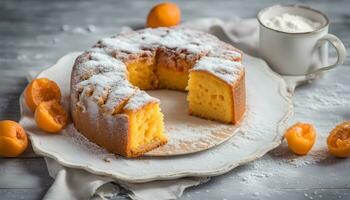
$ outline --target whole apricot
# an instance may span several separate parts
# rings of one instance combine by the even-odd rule
[[[160,27],[169,27],[174,26],[179,24],[181,20],[181,12],[179,8],[176,4],[168,2],[158,4],[152,8],[148,15],[147,20],[147,27],[153,28]]]
[[[9,120],[2,120],[4,121],[0,121],[0,156],[7,157],[16,157],[23,153],[27,147],[28,145],[28,139],[24,129],[16,122]]]

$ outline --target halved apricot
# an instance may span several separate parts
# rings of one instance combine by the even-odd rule
[[[23,153],[27,147],[28,143],[27,135],[26,134],[24,129],[16,122],[9,120],[3,120],[5,121],[0,121],[0,156],[7,157],[16,157]]]
[[[60,102],[61,96],[61,94],[59,86],[53,81],[46,78],[38,78],[40,79],[35,79],[32,81],[30,83],[27,87],[24,94],[25,99],[26,103],[31,110],[35,111],[36,108],[41,102],[53,100]]]
[[[327,144],[329,152],[336,157],[345,158],[350,156],[350,121],[337,125],[332,131],[331,131],[327,139]]]
[[[50,133],[54,133],[58,132],[67,124],[68,116],[66,112],[59,102],[55,100],[50,100],[52,101],[46,101],[39,104],[35,111],[34,117],[38,127],[43,130]]]
[[[295,154],[302,155],[306,155],[311,149],[315,142],[316,138],[316,132],[314,128],[311,124],[303,123],[299,122],[290,127],[286,132],[284,136],[286,138],[288,145],[289,149],[295,153]]]

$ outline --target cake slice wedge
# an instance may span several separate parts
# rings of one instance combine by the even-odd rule
[[[167,143],[167,137],[164,132],[164,128],[163,115],[160,110],[159,104],[159,100],[150,96],[144,91],[138,90],[132,98],[128,102],[124,108],[124,114],[128,116],[129,125],[128,138],[128,145],[127,149],[125,153],[127,157],[136,157],[141,155],[149,151]]]
[[[190,72],[188,86],[188,90],[189,90],[187,99],[189,103],[189,113],[193,115],[208,119],[220,121],[222,122],[235,124],[239,122],[243,115],[245,110],[245,74],[243,66],[240,62],[232,61],[226,59],[214,57],[202,57]]]

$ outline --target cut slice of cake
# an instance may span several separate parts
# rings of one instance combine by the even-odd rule
[[[215,120],[223,122],[236,124],[241,118],[245,110],[245,89],[244,76],[245,76],[243,67],[241,63],[220,58],[210,57],[205,57],[198,61],[194,68],[190,71],[188,87],[189,92],[187,99],[189,103],[189,110],[190,114],[213,120]]]
[[[124,108],[124,113],[128,116],[129,122],[129,130],[128,134],[129,138],[126,154],[127,157],[136,157],[145,153],[151,150],[167,143],[167,137],[164,132],[164,128],[163,115],[160,110],[159,104],[159,100],[148,95],[146,92],[138,90],[132,98],[128,102]]]

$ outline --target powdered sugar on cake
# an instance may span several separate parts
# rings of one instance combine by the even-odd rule
[[[213,51],[220,49],[223,44],[215,37],[211,35],[199,32],[186,29],[174,29],[161,28],[157,29],[145,29],[140,31],[121,34],[116,37],[108,38],[103,39],[99,42],[104,48],[133,53],[139,53],[147,49],[153,49],[157,47],[161,46],[172,49],[185,49],[189,52],[193,53],[197,53]],[[240,57],[240,53],[235,51],[236,57]]]
[[[132,97],[135,92],[137,89],[138,88],[128,85],[130,84],[125,84],[125,82],[121,82],[117,87],[111,89],[111,92],[109,93],[109,97],[106,101],[104,105],[103,104],[104,109],[111,113],[113,113],[116,106],[127,100],[131,97]]]
[[[147,104],[147,103],[154,102],[159,102],[159,100],[153,97],[152,97],[145,92],[140,90],[137,90],[134,95],[128,102],[124,108],[126,110],[134,110],[138,109],[143,106]]]
[[[243,69],[243,65],[239,62],[231,61],[226,59],[213,57],[204,57],[198,61],[192,70],[202,70],[207,71],[225,81],[228,83],[233,85],[236,81],[237,79],[240,75]]]
[[[79,57],[76,62],[74,67],[72,79],[72,87],[80,98],[76,100],[82,105],[83,98],[90,98],[110,113],[113,113],[114,107],[124,100],[129,101],[124,108],[130,110],[136,110],[148,103],[158,101],[157,99],[149,96],[146,92],[142,92],[135,88],[127,79],[127,68],[125,64],[126,61],[137,58],[140,56],[154,56],[158,48],[172,49],[171,51],[179,52],[180,57],[185,50],[187,56],[191,57],[199,54],[204,55],[192,70],[206,70],[221,79],[231,84],[235,82],[243,68],[241,64],[231,60],[240,60],[241,53],[233,47],[222,42],[212,35],[196,31],[185,29],[177,29],[160,28],[156,29],[146,29],[138,31],[123,33],[113,37],[102,39],[92,48]],[[92,95],[80,95],[85,92],[89,92]]]

